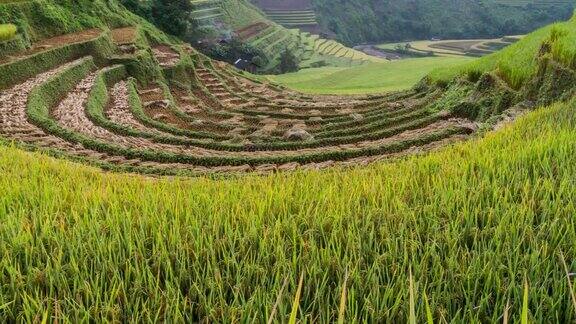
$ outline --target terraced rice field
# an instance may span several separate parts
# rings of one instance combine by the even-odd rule
[[[277,23],[283,26],[290,28],[306,26],[316,26],[317,24],[316,15],[314,11],[310,9],[304,10],[294,10],[272,9],[264,9],[267,16]]]
[[[322,39],[317,35],[320,31],[316,23],[316,17],[309,0],[265,1],[253,1],[261,10],[243,1],[231,0],[222,0],[221,4],[224,15],[222,20],[232,26],[237,37],[248,43],[251,47],[258,50],[263,61],[259,72],[266,73],[277,73],[281,53],[288,48],[298,58],[300,68],[305,68],[322,66],[343,67],[350,67],[372,62],[381,62],[382,60],[347,47],[332,40]]]
[[[385,62],[381,59],[347,47],[333,40],[324,39],[307,32],[303,32],[298,29],[287,29],[281,26],[258,23],[244,27],[235,32],[238,36],[248,41],[250,45],[262,51],[267,61],[272,65],[279,60],[280,53],[287,48],[291,49],[299,60],[301,68],[307,68],[322,62],[320,65],[327,65],[335,67],[347,67],[356,66],[372,62],[377,63]]]
[[[261,8],[271,20],[287,28],[301,28],[308,31],[314,30],[318,25],[312,1],[308,0],[286,0],[282,1],[270,0],[255,0],[255,4]]]
[[[523,35],[518,35],[514,36],[506,36],[501,38],[491,39],[475,39],[453,40],[428,40],[407,42],[383,44],[376,47],[393,52],[399,46],[403,48],[406,44],[410,44],[409,52],[419,55],[424,55],[432,53],[436,56],[483,56],[488,55],[504,48],[522,39]]]
[[[323,55],[331,56],[350,59],[352,61],[359,61],[363,63],[374,62],[383,62],[383,60],[374,56],[368,55],[364,53],[347,47],[336,41],[314,37],[315,36],[310,36],[313,42],[314,49],[319,53]]]
[[[197,20],[200,25],[206,25],[211,21],[215,19],[219,18],[223,15],[222,10],[220,3],[220,0],[191,0],[192,5],[194,9],[191,15]]]
[[[430,111],[425,105],[433,98],[408,92],[376,96],[339,97],[335,96],[307,96],[246,77],[224,64],[201,58],[195,68],[197,86],[190,88],[161,83],[143,86],[128,77],[124,65],[96,65],[92,56],[82,56],[50,67],[15,84],[10,84],[0,91],[0,134],[23,145],[43,149],[107,168],[162,174],[184,173],[189,174],[286,170],[305,168],[323,168],[334,165],[356,165],[403,154],[425,150],[444,144],[462,140],[475,131],[476,125],[470,121],[452,116],[446,112]],[[185,55],[198,55],[190,51],[159,44],[150,49],[162,69],[172,69]],[[101,34],[97,29],[85,32],[57,37],[60,45],[72,42],[90,42]],[[112,30],[117,41],[124,44],[131,29]],[[16,64],[30,56],[28,52],[3,64]],[[30,51],[52,51],[52,47],[36,47]],[[41,44],[51,44],[55,40],[46,40]]]

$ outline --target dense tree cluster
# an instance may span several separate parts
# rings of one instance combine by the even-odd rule
[[[184,37],[194,32],[196,25],[195,21],[191,18],[192,6],[190,0],[121,0],[124,6],[133,12],[147,19],[164,31],[175,36]]]
[[[205,46],[197,46],[197,48],[205,54],[213,58],[221,61],[225,61],[229,63],[233,63],[240,58],[250,61],[258,66],[263,66],[262,57],[263,54],[258,51],[253,47],[237,38],[232,38],[224,42],[220,42],[208,44]]]

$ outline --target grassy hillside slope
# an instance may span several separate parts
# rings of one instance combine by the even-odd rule
[[[474,38],[489,38],[523,34],[555,21],[568,19],[572,14],[575,3],[571,0],[554,1],[524,0],[499,1],[487,0],[480,1],[474,0],[421,0],[417,1],[403,0],[362,0],[348,1],[314,0],[316,15],[321,26],[337,34],[339,40],[349,45],[368,42],[377,43],[407,40],[428,39],[434,37],[449,39]]]
[[[307,69],[294,73],[285,74],[269,77],[274,81],[293,89],[307,93],[326,94],[343,94],[378,93],[410,89],[433,70],[439,68],[446,70],[472,60],[461,56],[452,58],[428,58],[408,59],[384,63],[376,63],[350,68],[335,68],[331,67]]]
[[[490,71],[495,71],[502,78],[515,88],[519,88],[535,77],[539,65],[543,50],[548,52],[549,57],[572,68],[576,67],[576,16],[571,20],[546,26],[530,34],[519,42],[503,50],[461,66],[450,69],[438,69],[430,75],[433,80],[446,82],[461,74],[476,75]],[[542,49],[542,43],[548,44]]]

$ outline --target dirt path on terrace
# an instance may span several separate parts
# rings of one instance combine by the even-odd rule
[[[135,40],[137,28],[132,26],[127,27],[119,28],[118,28],[111,31],[113,40],[114,40],[115,44],[120,45],[122,45],[133,44]]]
[[[239,38],[243,40],[247,40],[259,34],[265,30],[271,25],[265,22],[258,22],[253,24],[252,24],[242,28],[235,31]]]
[[[90,29],[79,32],[67,34],[41,40],[33,44],[31,48],[27,50],[8,57],[3,60],[0,60],[0,64],[4,64],[45,51],[56,48],[66,45],[77,43],[85,42],[96,38],[102,34],[102,31],[99,29]]]
[[[169,46],[165,45],[159,45],[152,48],[152,51],[155,57],[160,64],[161,67],[170,67],[174,66],[178,63],[180,59],[180,55],[174,50]]]

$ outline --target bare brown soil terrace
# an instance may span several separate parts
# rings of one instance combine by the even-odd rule
[[[99,29],[90,29],[84,31],[58,36],[51,38],[45,39],[33,44],[33,46],[27,50],[8,57],[2,60],[0,60],[0,64],[4,64],[13,61],[45,51],[54,48],[64,45],[83,42],[91,40],[101,35],[102,31]]]
[[[136,37],[137,32],[137,28],[136,27],[128,26],[129,27],[120,28],[112,30],[112,37],[115,43],[119,45],[132,44],[134,41]]]
[[[126,76],[105,85],[100,81],[121,70],[121,66],[94,66],[89,56],[54,67],[0,92],[0,135],[5,138],[106,167],[137,172],[168,174],[180,173],[193,174],[206,173],[263,172],[328,167],[338,165],[361,165],[385,158],[421,152],[465,138],[476,129],[475,123],[443,112],[431,111],[425,107],[436,94],[401,93],[376,96],[308,96],[245,77],[226,64],[198,59],[194,67],[196,82],[190,89],[175,83],[141,85]],[[37,95],[36,90],[73,70],[85,68],[75,85],[49,108],[46,116],[39,118],[29,98]],[[159,45],[151,49],[160,67],[168,69],[174,67],[184,54],[167,45]],[[117,44],[127,44],[134,39],[133,28],[122,28],[111,32]],[[96,37],[98,33],[93,30],[80,35],[60,37],[60,42],[72,42]],[[97,97],[101,90],[108,92],[104,102]]]
[[[252,24],[237,30],[236,29],[236,33],[240,39],[245,40],[249,39],[257,35],[270,26],[270,24],[265,22],[259,22]]]

